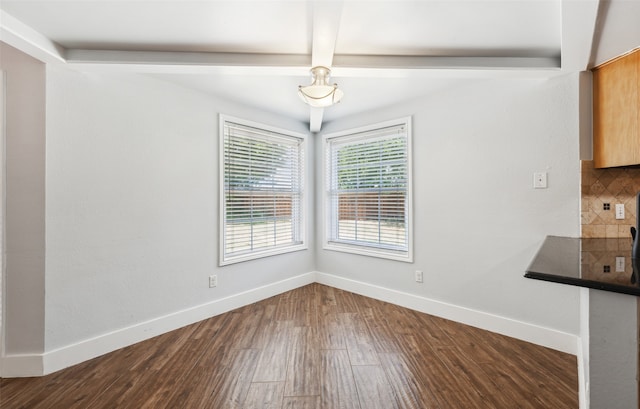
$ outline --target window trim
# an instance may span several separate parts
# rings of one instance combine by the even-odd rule
[[[322,140],[323,157],[322,178],[323,199],[322,203],[323,211],[322,217],[323,227],[323,249],[380,258],[413,263],[413,204],[412,149],[412,118],[409,116],[323,135]],[[355,138],[357,134],[400,125],[406,126],[407,148],[407,218],[406,222],[407,236],[407,251],[379,248],[353,243],[331,241],[332,217],[332,207],[330,201],[330,185],[328,164],[329,148],[330,142],[338,138]]]
[[[218,244],[219,260],[219,266],[224,266],[241,262],[258,259],[275,255],[284,254],[308,249],[307,215],[309,207],[307,191],[308,183],[308,136],[304,134],[224,114],[219,114],[219,134],[218,139],[219,161],[218,165],[219,179],[218,193],[219,197],[219,240]],[[280,247],[253,251],[239,255],[233,256],[225,255],[225,217],[226,213],[225,192],[225,133],[224,129],[227,122],[233,123],[283,135],[289,137],[299,139],[302,152],[302,162],[300,179],[302,186],[300,197],[300,233],[301,243],[288,245]]]

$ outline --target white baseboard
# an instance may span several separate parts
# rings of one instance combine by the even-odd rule
[[[574,335],[499,316],[375,285],[321,272],[310,272],[180,311],[156,318],[41,354],[10,355],[0,358],[0,377],[19,377],[42,376],[179,328],[279,294],[315,282],[341,289],[415,310],[512,337],[575,355],[579,353],[579,337]]]
[[[411,309],[508,336],[553,349],[575,355],[578,353],[579,336],[535,325],[488,313],[467,308],[416,295],[342,277],[324,273],[316,272],[316,282],[394,304]]]
[[[156,318],[57,349],[41,354],[11,355],[2,357],[0,377],[25,377],[45,375],[156,336],[235,309],[315,282],[315,273],[311,272],[236,294],[187,309]]]
[[[0,377],[23,377],[40,376],[44,375],[42,354],[17,354],[1,357],[0,360]]]

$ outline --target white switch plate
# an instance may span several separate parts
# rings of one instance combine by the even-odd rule
[[[625,208],[624,204],[616,204],[615,207],[615,218],[618,220],[623,220],[625,217]]]
[[[415,281],[418,283],[422,283],[423,281],[423,272],[419,270],[416,270],[415,273]]]
[[[547,173],[545,172],[538,172],[534,173],[534,178],[533,187],[537,189],[547,188]]]
[[[212,288],[217,287],[217,275],[210,275],[209,278],[209,287]]]
[[[617,256],[616,259],[616,272],[624,272],[625,270],[625,257],[621,256]]]

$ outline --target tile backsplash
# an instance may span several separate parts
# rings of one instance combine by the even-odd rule
[[[630,227],[636,225],[636,195],[640,190],[640,168],[617,168],[597,169],[593,168],[593,161],[581,161],[581,237],[590,238],[630,238]],[[616,204],[624,204],[625,216],[622,220],[616,219]]]

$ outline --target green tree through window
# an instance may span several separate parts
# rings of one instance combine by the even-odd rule
[[[359,132],[348,132],[325,137],[326,154],[327,190],[326,218],[328,221],[326,247],[355,252],[368,251],[376,254],[391,254],[393,258],[405,259],[410,257],[410,186],[409,127],[407,122],[399,121],[390,126],[371,127]]]

